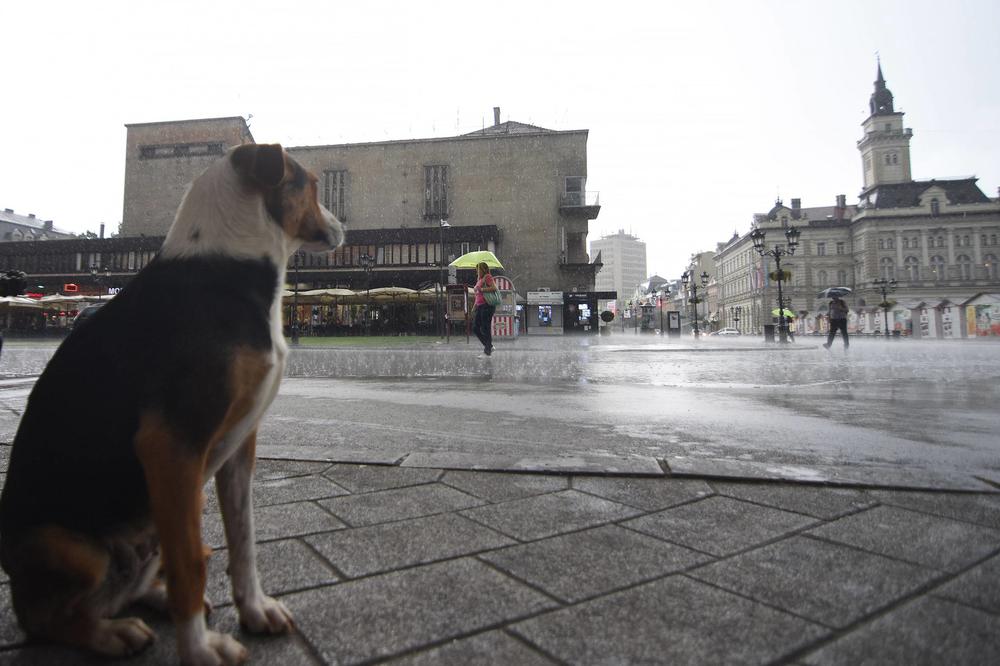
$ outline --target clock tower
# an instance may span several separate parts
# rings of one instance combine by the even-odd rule
[[[863,124],[864,137],[856,143],[862,155],[864,192],[880,185],[910,182],[912,180],[909,143],[912,136],[912,129],[903,127],[903,113],[894,111],[893,96],[886,85],[879,61],[877,72],[877,78],[874,83],[875,89],[870,99],[870,114]]]

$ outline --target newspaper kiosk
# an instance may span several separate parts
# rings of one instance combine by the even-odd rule
[[[500,293],[501,301],[496,307],[492,321],[492,335],[494,339],[502,339],[515,340],[519,332],[516,308],[515,291],[513,283],[507,276],[494,276],[494,280]]]

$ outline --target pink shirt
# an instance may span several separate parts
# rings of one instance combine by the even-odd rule
[[[474,306],[486,305],[486,302],[482,292],[482,287],[484,283],[484,280],[486,280],[485,284],[492,286],[494,283],[491,275],[488,274],[483,276],[480,280],[478,280],[474,288],[475,297]]]

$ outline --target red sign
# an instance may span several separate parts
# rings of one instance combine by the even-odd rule
[[[66,283],[63,287],[63,293],[75,293],[79,292],[79,286],[74,283]]]

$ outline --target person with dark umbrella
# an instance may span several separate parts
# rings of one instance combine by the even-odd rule
[[[826,349],[830,349],[838,331],[842,331],[845,352],[849,347],[849,340],[847,326],[847,319],[849,310],[847,305],[839,295],[834,295],[829,304],[829,321],[830,327],[827,342],[823,345]]]

